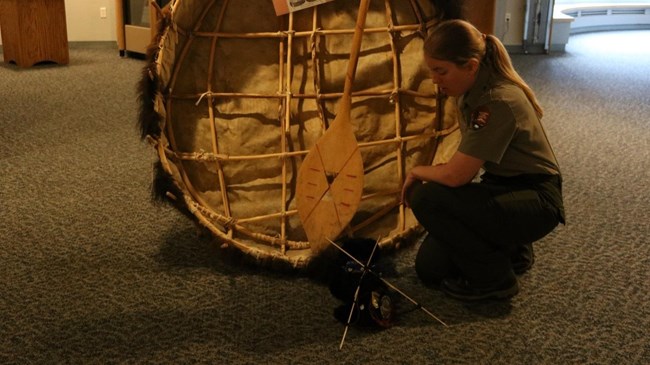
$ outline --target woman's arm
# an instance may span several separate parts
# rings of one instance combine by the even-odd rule
[[[456,187],[464,185],[472,181],[484,163],[485,161],[457,151],[452,157],[448,163],[434,166],[416,166],[407,174],[402,191],[402,201],[408,205],[407,194],[414,183],[420,181],[430,181],[451,187]]]

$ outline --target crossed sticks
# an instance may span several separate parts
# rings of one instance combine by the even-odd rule
[[[340,246],[328,238],[329,243],[331,244],[359,265],[361,266],[362,271],[358,286],[357,287],[354,294],[353,301],[341,341],[339,346],[339,350],[342,349],[353,315],[355,307],[358,303],[358,298],[362,282],[366,274],[369,273],[375,276],[386,285],[397,292],[431,317],[446,327],[449,326],[424,307],[400,290],[397,287],[386,280],[378,274],[371,270],[369,266],[375,253],[376,249],[378,246],[379,240],[377,240],[368,260],[366,264],[364,264]]]

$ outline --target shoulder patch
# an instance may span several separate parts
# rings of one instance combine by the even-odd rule
[[[482,128],[488,124],[490,116],[490,111],[487,106],[483,105],[478,107],[472,112],[471,117],[471,129],[477,130]]]

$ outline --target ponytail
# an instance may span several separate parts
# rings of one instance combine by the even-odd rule
[[[533,107],[539,119],[543,116],[543,110],[536,97],[533,91],[515,70],[512,64],[510,56],[501,41],[493,35],[486,35],[485,39],[486,47],[486,52],[484,59],[493,69],[497,73],[518,86],[522,90]]]

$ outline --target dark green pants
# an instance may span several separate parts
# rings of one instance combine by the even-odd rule
[[[429,238],[423,242],[416,259],[416,272],[425,283],[437,284],[444,278],[460,274],[476,287],[487,287],[498,283],[514,275],[510,261],[510,255],[521,245],[533,242],[545,236],[557,226],[560,220],[557,208],[547,202],[535,188],[517,187],[486,183],[471,183],[457,188],[453,188],[434,183],[424,183],[414,186],[409,195],[410,207],[420,223],[429,233]]]

